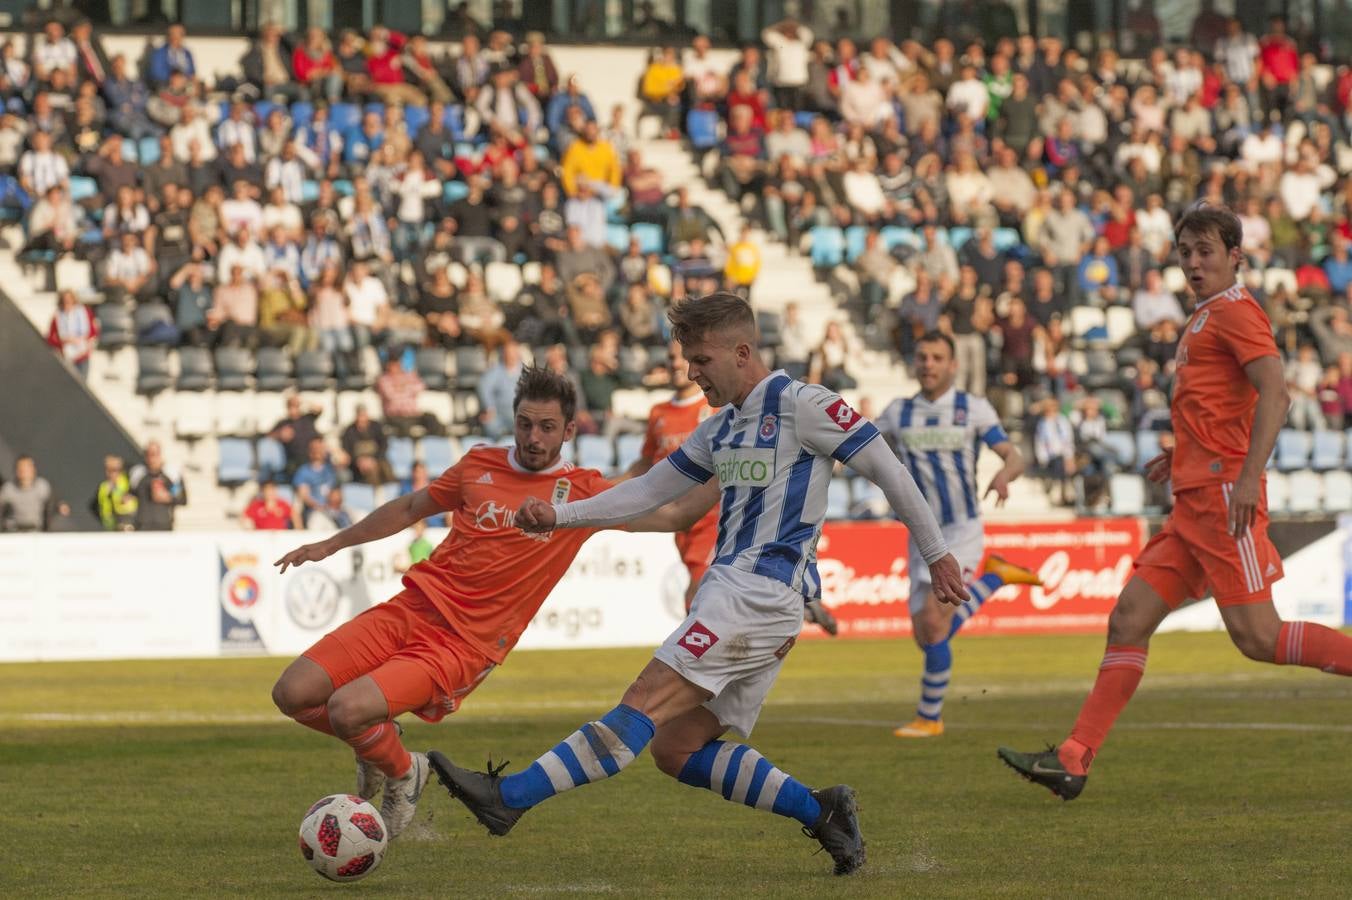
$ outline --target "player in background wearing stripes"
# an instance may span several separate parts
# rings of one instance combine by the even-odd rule
[[[1171,408],[1176,446],[1145,463],[1146,476],[1156,482],[1171,481],[1175,504],[1163,527],[1144,547],[1109,619],[1106,651],[1093,687],[1068,737],[1057,747],[1031,754],[1000,748],[999,757],[1020,774],[1066,800],[1075,799],[1084,788],[1091,763],[1143,677],[1149,640],[1168,613],[1189,599],[1213,594],[1228,632],[1239,650],[1254,661],[1311,667],[1335,674],[1352,676],[1352,638],[1313,622],[1282,622],[1272,602],[1272,585],[1283,576],[1282,562],[1268,536],[1264,470],[1290,406],[1283,369],[1266,312],[1236,278],[1243,259],[1241,222],[1225,207],[1198,204],[1181,216],[1175,231],[1178,257],[1196,301],[1176,350],[1176,382]]]
[[[613,710],[580,728],[524,770],[502,777],[501,767],[481,773],[463,769],[433,750],[428,759],[444,785],[494,834],[506,834],[528,809],[561,792],[615,775],[648,746],[658,769],[690,786],[715,791],[728,800],[797,820],[832,856],[838,876],[856,871],[866,859],[853,790],[844,784],[813,791],[744,744],[720,740],[730,728],[747,737],[802,626],[804,601],[821,593],[815,551],[825,516],[828,486],[835,462],[846,463],[881,487],[895,513],[910,527],[928,565],[937,598],[955,605],[966,599],[961,573],[925,500],[873,425],[832,392],[768,370],[759,355],[755,316],[746,301],[732,294],[718,293],[678,304],[668,313],[694,379],[717,412],[702,423],[682,446],[644,474],[584,502],[559,504],[528,500],[517,514],[518,525],[532,531],[595,527],[627,521],[695,489],[717,482],[722,492],[715,560],[699,585],[690,615],[656,652]]]
[[[892,732],[899,738],[939,737],[944,731],[942,709],[952,670],[951,639],[995,590],[1006,584],[1040,584],[1036,574],[992,555],[983,562],[984,528],[980,512],[981,500],[994,493],[997,506],[1008,500],[1009,485],[1024,471],[1024,459],[1009,439],[987,399],[954,389],[958,367],[952,339],[940,332],[928,332],[917,341],[913,368],[921,389],[915,396],[893,401],[882,414],[877,425],[922,491],[940,524],[945,540],[962,568],[971,597],[955,609],[933,598],[927,569],[914,540],[909,545],[910,609],[914,639],[925,656],[920,698],[914,720]],[[1005,461],[982,496],[977,493],[976,466],[982,443]]]

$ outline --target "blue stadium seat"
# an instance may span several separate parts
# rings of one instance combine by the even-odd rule
[[[889,252],[899,245],[903,245],[919,251],[924,249],[924,242],[922,236],[914,229],[898,226],[886,226],[880,230],[880,238],[885,247]]]
[[[313,121],[314,111],[314,106],[312,103],[300,101],[292,104],[290,108],[290,114],[294,127],[298,129],[307,127]]]
[[[443,196],[446,203],[449,204],[454,203],[468,195],[469,191],[469,187],[465,182],[459,181],[448,181],[444,184],[443,191]]]
[[[1105,436],[1105,443],[1113,452],[1119,465],[1125,467],[1130,467],[1136,462],[1136,446],[1132,433],[1124,431],[1108,431]]]
[[[333,182],[335,192],[341,197],[352,197],[355,193],[355,187],[353,182],[348,179],[338,179]]]
[[[272,111],[279,108],[280,104],[267,100],[260,100],[255,103],[253,109],[254,115],[258,126],[261,131]]]
[[[630,233],[629,226],[617,223],[608,223],[606,230],[607,245],[622,255],[628,248]]]
[[[607,213],[607,221],[615,223],[625,223],[625,208],[628,201],[628,190],[622,187],[614,189],[605,200],[605,205]]]
[[[363,115],[373,113],[383,119],[385,114],[385,103],[377,101],[373,101],[366,104],[363,111]]]
[[[718,129],[718,115],[714,110],[693,109],[687,114],[686,131],[693,148],[700,151],[707,150],[717,146],[719,142]]]
[[[819,269],[829,269],[839,265],[845,260],[845,233],[837,226],[816,226],[810,232],[812,266]]]
[[[621,472],[625,471],[640,457],[644,441],[644,434],[621,434],[617,439],[617,470]]]
[[[849,518],[851,499],[851,490],[849,482],[844,478],[833,478],[829,481],[826,514],[827,520],[843,520]]]
[[[963,247],[973,235],[973,229],[965,226],[956,226],[948,229],[947,236],[949,245],[956,251],[960,251]]]
[[[1314,431],[1313,438],[1313,448],[1311,458],[1311,467],[1319,471],[1326,471],[1339,468],[1343,465],[1344,449],[1344,438],[1342,432],[1327,430]]]
[[[869,230],[867,226],[855,225],[845,229],[846,255],[846,261],[852,264],[862,255],[866,248],[866,242]]]
[[[1001,227],[993,230],[992,235],[995,248],[1001,252],[1007,252],[1019,247],[1022,243],[1021,235],[1017,229],[1008,227]]]
[[[121,146],[121,154],[123,161],[133,163],[138,163],[138,150],[136,142],[130,139],[123,139]]]
[[[95,196],[98,192],[97,182],[93,178],[85,176],[71,176],[69,180],[71,201],[77,203],[82,200]]]
[[[430,477],[435,478],[447,469],[454,465],[458,458],[457,450],[449,437],[430,435],[422,438],[419,445],[421,450],[422,456]]]
[[[311,203],[318,200],[320,191],[318,182],[308,179],[302,182],[301,189],[301,199],[302,203]]]
[[[463,107],[456,105],[448,105],[445,110],[443,118],[443,125],[451,134],[453,141],[463,140],[464,134],[464,124]]]
[[[629,229],[630,234],[639,239],[641,252],[645,254],[655,253],[660,254],[665,253],[665,235],[662,227],[654,223],[648,222],[635,222]],[[627,251],[627,243],[621,252]]]
[[[814,120],[818,114],[810,111],[803,111],[801,110],[794,113],[795,122],[796,126],[805,130],[810,128]]]
[[[362,115],[360,107],[350,103],[335,103],[330,106],[329,113],[329,127],[341,133],[346,132],[359,126]]]
[[[243,438],[222,438],[218,440],[219,458],[217,474],[219,484],[230,487],[235,487],[254,478],[253,444],[250,440]]]
[[[255,444],[259,480],[276,479],[282,477],[286,468],[286,456],[284,446],[276,439],[269,437],[260,437]]]
[[[376,506],[375,486],[357,482],[349,482],[341,485],[341,490],[344,506],[352,514],[354,519],[359,519],[373,511]]]
[[[409,137],[413,138],[417,136],[430,120],[430,112],[428,108],[408,105],[404,107],[404,118]]]
[[[410,477],[415,455],[413,438],[405,437],[391,437],[388,442],[386,456],[397,479],[406,479]]]
[[[603,435],[591,434],[578,435],[577,442],[577,463],[580,467],[597,469],[604,473],[611,471],[614,461],[614,448],[610,440]]]
[[[161,160],[161,150],[159,140],[153,137],[142,137],[138,143],[138,152],[139,162],[142,167],[152,166]]]
[[[1161,450],[1159,432],[1151,430],[1141,430],[1136,433],[1137,458],[1142,466],[1155,456],[1159,454]]]
[[[1285,428],[1279,432],[1276,449],[1277,467],[1280,471],[1290,472],[1306,468],[1309,463],[1313,441],[1310,433],[1293,429]]]

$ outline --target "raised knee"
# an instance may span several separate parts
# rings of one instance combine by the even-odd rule
[[[329,699],[327,706],[330,723],[337,735],[344,738],[353,736],[364,730],[366,716],[359,704],[350,699],[346,692],[340,690]]]
[[[306,707],[289,680],[283,675],[273,686],[271,695],[273,703],[282,714],[291,717]]]
[[[689,754],[672,747],[667,746],[659,742],[655,742],[650,745],[650,753],[654,763],[661,772],[673,778],[678,777],[689,757]]]

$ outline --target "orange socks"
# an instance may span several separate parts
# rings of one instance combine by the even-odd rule
[[[1324,672],[1341,675],[1352,675],[1352,638],[1337,631],[1312,622],[1295,621],[1283,623],[1277,642],[1274,662],[1279,665],[1296,665],[1320,669]]]
[[[1060,745],[1057,758],[1071,775],[1085,775],[1094,756],[1104,741],[1116,719],[1133,695],[1143,675],[1148,648],[1122,645],[1108,645],[1094,687],[1083,705],[1069,738]]]
[[[335,733],[330,723],[327,707],[323,705],[299,710],[292,718],[298,723],[332,737]]]
[[[392,722],[383,722],[354,737],[345,740],[360,758],[373,763],[390,778],[398,778],[407,773],[412,763],[411,756],[401,743],[398,732]]]

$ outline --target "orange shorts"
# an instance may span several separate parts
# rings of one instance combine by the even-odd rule
[[[676,546],[683,562],[689,572],[690,584],[694,585],[698,583],[711,564],[717,539],[717,516],[707,516],[687,531],[675,534]]]
[[[453,631],[449,623],[421,591],[408,587],[387,602],[375,605],[320,639],[303,654],[326,671],[335,689],[364,675],[371,675],[388,703],[390,718],[410,710],[426,721],[435,722],[456,710],[461,702],[492,670],[495,663]]]
[[[1265,486],[1252,526],[1244,536],[1237,539],[1227,531],[1228,497],[1233,484],[1217,484],[1186,490],[1175,495],[1175,507],[1162,528],[1145,546],[1135,562],[1136,573],[1173,609],[1187,600],[1205,597],[1209,588],[1219,606],[1232,606],[1271,600],[1271,585],[1283,577],[1282,560],[1267,535],[1268,520]]]

